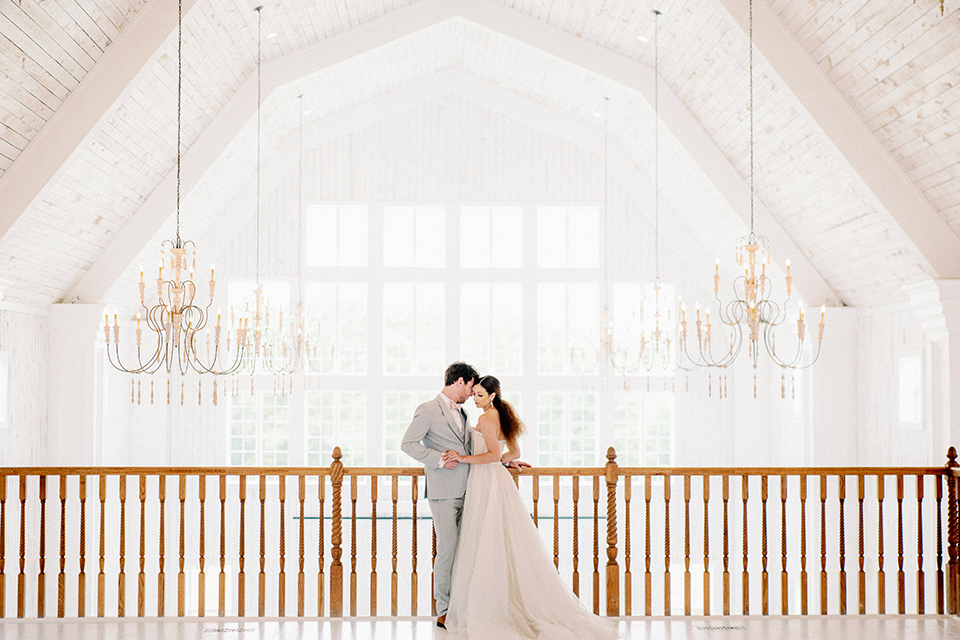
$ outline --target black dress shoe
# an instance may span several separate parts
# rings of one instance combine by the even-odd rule
[[[438,617],[436,622],[437,626],[438,627],[443,629],[446,630],[445,622],[446,616],[447,615],[443,615]]]

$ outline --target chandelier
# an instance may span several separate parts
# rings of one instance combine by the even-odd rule
[[[825,307],[821,307],[816,341],[812,356],[804,350],[808,340],[808,320],[803,305],[799,303],[795,326],[795,342],[785,355],[782,348],[778,353],[775,333],[793,314],[788,312],[787,305],[791,296],[790,262],[786,261],[786,298],[779,303],[772,299],[772,283],[766,273],[766,268],[770,263],[770,252],[768,240],[754,232],[754,100],[753,77],[753,5],[751,0],[749,25],[750,133],[750,233],[739,240],[735,253],[736,261],[744,273],[733,281],[734,298],[726,303],[720,297],[720,263],[718,258],[714,278],[714,295],[719,305],[717,319],[720,325],[729,335],[725,345],[717,349],[714,345],[714,326],[711,322],[709,306],[703,312],[697,303],[695,322],[696,337],[692,349],[689,343],[685,304],[680,307],[680,332],[681,350],[687,360],[696,366],[726,369],[736,360],[745,342],[754,370],[754,397],[757,393],[756,370],[760,353],[765,352],[774,364],[784,370],[802,369],[811,366],[819,356],[822,343]],[[781,374],[781,391],[783,396],[783,374]]]
[[[125,362],[121,354],[120,328],[116,312],[111,329],[109,314],[105,316],[104,333],[108,360],[115,369],[135,376],[131,379],[131,401],[141,402],[140,374],[152,375],[163,370],[167,375],[166,395],[168,405],[171,400],[171,376],[176,373],[181,375],[180,402],[185,403],[185,376],[191,372],[201,375],[213,375],[213,403],[217,405],[218,391],[216,376],[228,375],[237,371],[245,355],[246,329],[242,328],[237,331],[238,344],[231,358],[229,344],[222,344],[222,316],[218,309],[212,337],[209,330],[213,320],[211,309],[216,292],[215,268],[211,265],[208,287],[209,299],[205,306],[197,297],[201,287],[196,280],[196,251],[194,243],[180,237],[181,173],[182,53],[182,0],[180,0],[178,14],[177,142],[176,157],[177,180],[176,203],[176,238],[161,242],[161,254],[156,283],[156,298],[151,294],[148,301],[143,267],[140,268],[139,294],[141,311],[136,312],[136,363]],[[149,348],[144,346],[143,325],[154,338],[156,344]],[[202,377],[198,382],[198,404],[202,402]],[[154,401],[154,382],[150,379],[150,402]]]

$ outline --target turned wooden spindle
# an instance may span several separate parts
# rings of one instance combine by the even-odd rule
[[[285,552],[286,548],[285,541],[285,507],[286,485],[287,476],[279,475],[278,480],[279,518],[279,558],[278,581],[278,617],[285,617],[285,597],[286,593],[285,578]]]
[[[724,475],[720,486],[723,503],[723,611],[723,615],[727,616],[730,615],[730,525],[728,506],[730,502],[730,476]]]
[[[159,568],[157,582],[157,617],[163,617],[165,610],[165,575],[164,571],[165,561],[165,510],[166,488],[166,476],[162,474],[158,476],[159,525],[158,562]]]
[[[186,592],[185,569],[185,506],[187,491],[187,476],[182,474],[179,477],[178,488],[179,510],[179,536],[178,534],[179,548],[177,585],[178,617],[183,617],[185,614],[186,604],[185,600]]]
[[[684,491],[684,615],[691,616],[691,583],[690,560],[690,502],[691,478],[688,474],[683,477]]]
[[[781,615],[788,615],[788,583],[787,560],[788,535],[787,534],[787,511],[788,489],[788,478],[785,474],[780,476],[781,498]]]
[[[847,584],[845,566],[845,517],[844,506],[845,498],[846,476],[841,474],[838,478],[839,528],[839,574],[838,578],[839,594],[839,610],[841,615],[846,615],[847,611]]]
[[[259,516],[259,562],[258,585],[258,616],[265,617],[266,587],[265,562],[266,546],[266,525],[265,521],[266,501],[266,476],[261,474],[259,477],[259,499],[260,503]]]
[[[762,615],[769,615],[769,577],[767,568],[768,562],[768,524],[767,513],[768,491],[768,476],[764,475],[761,478],[761,611]]]
[[[710,615],[710,582],[709,559],[709,507],[710,485],[710,476],[704,475],[702,479],[703,507],[703,579],[703,615]]]
[[[62,618],[65,616],[66,594],[66,577],[65,573],[66,555],[66,510],[67,488],[67,475],[60,475],[60,533],[60,549],[58,583],[58,618]]]
[[[5,523],[6,509],[7,483],[8,477],[4,475],[0,477],[0,619],[5,618],[5,605],[6,593],[5,588],[6,584],[5,577],[5,546],[6,528]]]
[[[884,488],[885,484],[883,474],[878,474],[877,479],[878,521],[878,576],[877,580],[878,596],[878,614],[885,614],[885,583],[884,560],[884,525],[883,518]]]
[[[137,578],[137,588],[138,596],[137,613],[138,617],[145,617],[145,589],[146,533],[145,529],[146,499],[146,476],[143,474],[139,474],[140,523],[139,571]]]
[[[379,477],[373,474],[370,479],[371,515],[371,569],[369,581],[370,603],[370,616],[377,616],[377,515],[378,483]]]
[[[26,562],[26,516],[27,482],[27,476],[21,475],[19,479],[20,519],[20,533],[19,566],[17,597],[17,618],[24,618],[26,614],[25,608],[26,586],[25,564]]]
[[[664,581],[663,585],[664,599],[664,615],[669,616],[672,608],[671,597],[672,590],[671,585],[670,558],[671,554],[670,543],[671,536],[670,531],[670,505],[672,484],[670,475],[664,475],[663,480],[664,508]]]
[[[553,476],[553,500],[554,504],[553,513],[553,557],[555,568],[559,569],[559,511],[560,489],[559,476]]]
[[[341,498],[344,470],[342,460],[342,453],[339,447],[335,447],[333,454],[334,461],[331,465],[332,505],[331,550],[330,581],[330,616],[335,617],[343,617],[343,566],[341,561],[342,553],[342,521]]]
[[[117,617],[124,617],[125,613],[125,539],[126,521],[125,517],[126,509],[127,479],[127,475],[119,475],[119,482],[120,517],[119,534],[119,563],[118,586],[117,613]]]
[[[351,557],[350,564],[351,568],[350,575],[349,601],[350,615],[354,617],[357,615],[357,598],[358,594],[357,581],[357,509],[359,476],[353,475],[351,479],[350,499],[351,503]]]
[[[821,562],[820,583],[820,592],[821,614],[826,616],[828,608],[828,581],[826,569],[827,558],[826,539],[826,509],[827,487],[827,477],[824,475],[820,475],[820,493],[821,509],[820,520],[821,528],[820,535],[821,549],[820,558]]]
[[[939,474],[934,477],[937,515],[936,518],[936,562],[937,569],[936,576],[936,581],[937,591],[936,595],[937,607],[937,614],[942,616],[945,612],[945,596],[943,562],[942,527],[942,518],[943,478]]]
[[[593,611],[595,615],[600,615],[600,584],[599,561],[599,510],[600,488],[600,480],[599,476],[593,476],[593,509],[594,513],[593,522],[593,572],[592,576],[593,582]]]
[[[104,571],[105,561],[105,518],[106,510],[105,506],[107,490],[107,475],[99,475],[99,482],[100,519],[99,538],[99,562],[98,585],[98,617],[104,617],[105,611],[105,575]]]
[[[747,569],[747,561],[749,557],[748,549],[749,547],[747,535],[747,501],[750,497],[750,476],[744,475],[741,482],[740,497],[743,502],[743,535],[741,539],[741,547],[743,551],[743,571],[741,574],[741,581],[743,585],[743,615],[750,615],[750,574]]]
[[[436,530],[431,523],[432,550],[431,565],[431,581],[430,585],[431,601],[431,616],[437,616],[436,604],[436,600],[433,595],[434,591],[434,582],[433,569],[435,565],[435,561],[437,552]]]
[[[866,612],[866,583],[864,546],[865,542],[864,525],[864,514],[863,510],[865,495],[865,478],[863,474],[857,475],[858,487],[858,529],[859,535],[858,558],[858,613],[863,616]]]
[[[86,581],[85,567],[86,557],[86,516],[87,480],[86,475],[80,475],[79,480],[80,518],[79,537],[79,547],[78,551],[79,559],[78,588],[78,617],[85,617],[85,595],[86,589],[85,585]],[[0,586],[0,600],[3,599],[3,590]],[[0,618],[3,618],[2,609],[2,604],[0,604]],[[0,526],[0,538],[4,537]],[[0,575],[2,575],[2,566],[0,566]]]
[[[531,491],[533,506],[533,518],[535,526],[539,529],[539,490],[540,476],[535,476],[531,478]]]
[[[37,611],[37,617],[41,618],[45,617],[45,553],[46,513],[47,481],[47,475],[40,475],[39,481],[40,520],[39,539],[39,551]]]
[[[903,476],[898,474],[896,477],[897,491],[897,504],[898,520],[897,524],[898,538],[898,571],[897,575],[898,599],[898,613],[902,615],[905,614],[905,583],[904,562],[903,539]]]
[[[652,488],[652,476],[646,473],[644,480],[645,520],[645,557],[644,561],[645,565],[644,580],[645,596],[644,615],[648,616],[652,616],[652,584],[651,561],[651,510]]]
[[[398,580],[399,578],[397,569],[398,563],[398,509],[399,487],[399,476],[394,475],[391,479],[392,521],[392,553],[391,562],[392,566],[391,579],[391,616],[396,617],[398,614],[398,600],[399,596],[398,587]]]
[[[323,475],[318,475],[318,518],[319,522],[318,529],[318,575],[317,579],[318,601],[317,616],[324,616],[325,605],[326,585],[324,568],[325,562],[324,556],[325,520],[325,479]]]
[[[410,592],[411,594],[411,615],[416,616],[418,612],[418,542],[417,535],[418,531],[418,521],[417,510],[419,497],[418,480],[418,476],[412,476],[411,481],[412,517],[411,518],[411,544],[412,548]]]
[[[624,615],[628,616],[632,616],[632,577],[631,564],[632,560],[631,549],[631,514],[632,482],[633,476],[628,475],[624,477],[624,597]],[[574,515],[576,519],[576,512]]]
[[[617,560],[617,546],[618,542],[617,527],[616,490],[619,477],[619,470],[616,460],[616,453],[614,447],[609,447],[606,454],[607,462],[605,466],[607,495],[607,523],[606,540],[607,546],[606,553],[607,557],[606,570],[606,616],[620,616],[619,576],[619,566]]]
[[[298,586],[297,591],[298,595],[297,616],[302,618],[305,614],[305,574],[304,570],[305,564],[305,540],[304,513],[306,490],[305,491],[306,479],[304,475],[298,475],[298,482],[299,521],[298,550]]]
[[[800,525],[800,564],[801,568],[800,581],[801,615],[807,615],[808,611],[808,575],[806,569],[807,560],[806,553],[807,546],[806,533],[806,517],[807,479],[806,475],[801,475],[799,479]]]
[[[198,507],[199,525],[198,558],[198,581],[197,585],[198,593],[198,617],[205,617],[205,596],[206,592],[205,583],[205,504],[207,477],[202,474],[198,476],[198,497],[199,503]]]
[[[226,527],[225,512],[225,505],[227,493],[227,483],[225,474],[219,475],[220,525],[220,561],[219,565],[220,569],[218,576],[218,616],[223,617],[226,615],[226,585],[225,562]]]
[[[957,480],[953,470],[960,466],[957,462],[957,451],[952,445],[948,450],[947,455],[948,461],[946,466],[948,497],[947,511],[948,515],[948,555],[946,585],[946,613],[952,615],[960,613],[960,556],[960,513],[958,503]]]
[[[924,479],[923,475],[916,475],[917,487],[917,561],[918,565],[917,576],[917,614],[922,616],[925,612],[925,592],[923,564],[923,538],[922,515],[922,509],[924,493]]]
[[[579,598],[580,577],[579,574],[579,525],[578,519],[579,507],[579,476],[574,475],[571,479],[572,483],[572,492],[571,496],[572,502],[573,521],[572,544],[572,589]]]
[[[237,609],[239,617],[243,617],[245,610],[245,515],[246,489],[246,475],[240,475],[238,481],[238,498],[240,507],[239,520],[238,570],[237,581],[238,596]]]

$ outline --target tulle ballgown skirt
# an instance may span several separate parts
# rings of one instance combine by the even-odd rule
[[[546,548],[543,543],[508,470],[498,463],[473,466],[471,470],[465,497],[457,554],[452,578],[451,599],[446,621],[446,629],[470,640],[511,640],[528,639],[557,640],[610,639],[618,636],[615,622],[591,614],[560,577]]]

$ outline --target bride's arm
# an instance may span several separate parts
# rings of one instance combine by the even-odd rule
[[[482,454],[465,456],[455,452],[449,452],[444,455],[448,458],[456,460],[458,462],[472,464],[488,464],[500,461],[499,447],[500,447],[497,437],[497,428],[493,420],[481,415],[477,425],[477,430],[483,435],[488,451]]]

